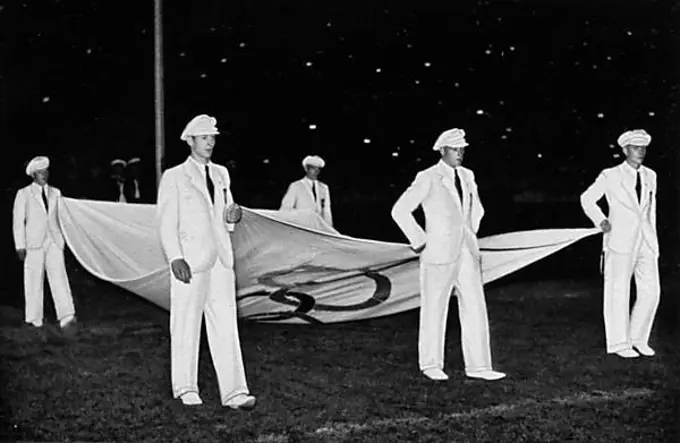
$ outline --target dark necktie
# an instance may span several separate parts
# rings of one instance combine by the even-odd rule
[[[637,171],[636,172],[636,183],[635,187],[638,201],[639,204],[641,200],[641,183],[639,170]]]
[[[463,195],[460,181],[457,169],[454,168],[454,173],[455,179],[454,181],[455,185],[461,204],[463,203]]]
[[[208,191],[210,198],[214,205],[214,185],[212,180],[210,176],[209,169],[208,165],[205,166],[206,183]]]
[[[47,200],[45,188],[43,186],[42,191],[42,198],[45,208],[46,211],[48,211],[48,200]]]
[[[317,196],[315,188],[315,182],[312,182],[312,192],[314,197],[315,203],[317,200]]]

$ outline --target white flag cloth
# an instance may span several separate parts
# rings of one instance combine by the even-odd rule
[[[258,321],[296,323],[332,323],[382,317],[419,307],[419,259],[406,244],[359,239],[341,235],[312,211],[291,211],[251,210],[243,207],[243,217],[232,236],[234,251],[239,317]],[[126,289],[168,310],[170,305],[169,267],[163,254],[155,224],[155,205],[131,204],[63,198],[59,202],[59,221],[70,249],[83,267],[97,277]],[[479,239],[484,284],[498,279],[562,249],[581,239],[599,233],[599,228],[540,230],[507,233]]]

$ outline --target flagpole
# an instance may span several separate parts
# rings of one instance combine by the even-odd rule
[[[156,189],[158,189],[162,173],[162,169],[164,156],[164,106],[163,75],[163,61],[162,57],[163,53],[162,16],[162,0],[154,0],[154,31],[155,53],[155,160],[156,182]]]

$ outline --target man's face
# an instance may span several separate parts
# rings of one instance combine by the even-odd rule
[[[441,148],[440,147],[440,151],[443,161],[452,167],[457,167],[461,165],[463,161],[465,152],[465,147],[455,147],[445,146]]]
[[[307,177],[311,180],[317,180],[319,175],[320,175],[321,170],[322,169],[316,166],[308,165],[306,167],[306,173]]]
[[[627,161],[635,165],[641,165],[645,159],[647,148],[646,146],[642,146],[626,145],[623,149],[626,156]]]
[[[216,141],[215,135],[199,135],[197,136],[193,136],[188,139],[191,149],[193,155],[203,160],[207,161],[211,158]]]
[[[33,176],[34,180],[35,183],[41,186],[44,186],[48,181],[49,175],[49,171],[46,167],[46,169],[37,170],[33,172]]]

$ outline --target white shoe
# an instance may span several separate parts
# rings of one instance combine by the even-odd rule
[[[429,368],[431,369],[426,369],[422,371],[425,376],[433,380],[437,381],[448,380],[448,376],[443,370],[436,368]]]
[[[193,392],[188,392],[180,396],[180,398],[183,404],[189,406],[202,405],[203,403],[201,399],[198,394],[199,393]]]
[[[640,356],[640,354],[634,350],[632,349],[625,349],[614,353],[618,356],[622,358],[636,358]]]
[[[487,371],[471,372],[466,372],[466,376],[470,378],[474,378],[483,379],[488,381],[492,381],[499,380],[506,377],[506,374],[504,373],[492,370],[485,370]]]
[[[253,396],[245,394],[240,394],[233,398],[223,405],[233,409],[252,409],[255,405],[257,399]]]
[[[60,320],[60,327],[63,328],[67,325],[72,321],[75,320],[75,315],[70,315]]]
[[[645,356],[650,357],[655,355],[655,351],[650,347],[646,344],[643,344],[639,345],[634,345],[635,349],[642,355]]]

